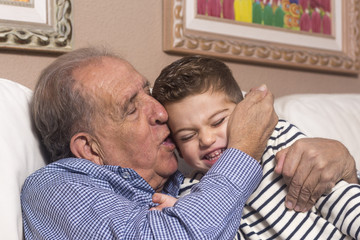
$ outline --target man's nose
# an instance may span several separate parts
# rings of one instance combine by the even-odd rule
[[[152,125],[159,124],[164,124],[166,123],[168,119],[168,115],[164,107],[156,100],[153,97],[149,96],[149,102],[148,106],[149,114],[149,120]]]

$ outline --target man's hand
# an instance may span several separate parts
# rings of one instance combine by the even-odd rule
[[[155,203],[158,203],[159,205],[150,209],[151,210],[157,210],[161,211],[163,208],[168,207],[173,207],[173,206],[177,200],[177,199],[171,196],[164,194],[159,193],[155,193],[152,197],[152,201]]]
[[[266,146],[266,144],[278,121],[278,118],[273,108],[274,98],[270,91],[269,92],[264,84],[258,88],[253,89],[247,94],[244,100],[238,103],[230,117],[227,130],[228,136],[228,148],[236,148],[246,153],[259,161]]]
[[[316,138],[304,138],[297,141],[291,146],[278,152],[276,156],[277,164],[275,172],[283,175],[285,181],[288,187],[288,192],[285,204],[287,208],[302,212],[307,211],[312,207],[322,194],[329,193],[334,185],[341,179],[353,183],[357,183],[355,161],[344,145],[337,141],[328,139]]]

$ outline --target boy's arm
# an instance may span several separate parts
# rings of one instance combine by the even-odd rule
[[[344,181],[339,181],[332,190],[332,191],[329,195],[323,196],[316,202],[315,206],[319,212],[322,217],[325,218],[334,225],[344,234],[350,236],[355,239],[360,239],[360,185],[356,184],[350,184]]]

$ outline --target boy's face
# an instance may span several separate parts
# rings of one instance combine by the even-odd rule
[[[173,137],[182,156],[186,163],[199,170],[206,171],[217,161],[227,146],[227,126],[229,118],[236,105],[235,103],[231,102],[223,92],[217,92],[207,91],[206,93],[190,96],[178,102],[167,104],[165,106],[169,117],[168,124],[171,130]]]

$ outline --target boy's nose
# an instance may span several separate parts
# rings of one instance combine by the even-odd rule
[[[206,147],[210,146],[214,143],[215,143],[216,138],[214,134],[213,134],[209,131],[203,131],[205,132],[201,133],[199,139],[200,147]]]

